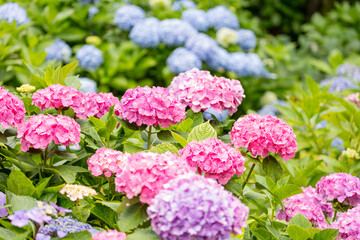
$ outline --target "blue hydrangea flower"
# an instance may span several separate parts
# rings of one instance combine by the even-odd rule
[[[339,137],[335,137],[331,143],[331,147],[335,147],[336,148],[340,151],[346,150],[345,149],[345,147],[343,145],[344,141],[340,138]]]
[[[223,71],[228,68],[227,67],[229,59],[229,53],[224,49],[220,47],[217,47],[210,52],[213,52],[211,53],[206,61],[207,66],[212,70],[217,71]]]
[[[72,50],[68,44],[65,41],[58,39],[44,51],[47,53],[46,60],[53,60],[60,61],[69,62],[72,52]]]
[[[357,65],[345,63],[346,64],[339,65],[336,70],[336,74],[340,75],[341,76],[347,77],[355,82],[360,82],[360,69]]]
[[[192,2],[194,1],[188,0],[178,0],[174,1],[174,2],[172,6],[172,9],[179,12],[184,10],[185,9],[196,8],[196,3]]]
[[[245,29],[241,29],[237,31],[237,38],[238,38],[237,42],[240,47],[245,51],[249,51],[250,49],[254,49],[256,46],[256,37],[253,31],[251,30]]]
[[[143,9],[137,6],[133,5],[125,5],[121,7],[115,12],[114,22],[120,29],[127,30],[131,30],[132,27],[137,23],[145,19],[146,15]]]
[[[178,46],[184,44],[187,39],[197,33],[196,29],[194,29],[191,25],[184,21],[177,19],[166,19],[162,21],[161,21],[159,25],[159,33],[160,41],[164,43],[165,45],[170,46]]]
[[[16,3],[8,2],[10,3],[6,3],[0,6],[0,20],[4,19],[5,20],[10,23],[12,23],[14,20],[18,26],[29,22],[29,19],[26,11],[20,6]]]
[[[248,54],[240,52],[236,52],[238,53],[233,53],[229,54],[230,56],[228,68],[229,71],[231,71],[235,72],[238,76],[243,77],[257,77],[266,76],[268,72],[266,70],[260,58],[257,54],[253,53],[248,53]]]
[[[203,115],[204,119],[209,120],[214,120],[213,117],[213,116],[220,122],[225,121],[229,115],[229,114],[228,110],[224,110],[220,113],[218,113],[215,109],[211,108],[209,108],[203,112]]]
[[[329,79],[322,80],[320,83],[320,86],[326,86],[330,85],[329,89],[328,90],[329,93],[338,92],[340,92],[347,89],[357,89],[357,88],[352,81],[347,78],[340,76],[341,77],[336,77]]]
[[[259,116],[260,115],[266,116],[264,115],[276,116],[280,115],[280,113],[278,109],[273,105],[279,104],[277,105],[287,106],[287,103],[285,101],[279,100],[275,100],[274,102],[264,105],[258,112]]]
[[[327,123],[327,120],[324,120],[315,125],[315,130],[320,129],[324,129],[327,125],[328,121]]]
[[[206,12],[202,10],[194,9],[189,9],[184,11],[183,10],[181,18],[182,20],[187,22],[192,26],[199,31],[207,31],[209,28],[209,20],[208,20]]]
[[[157,47],[158,46],[160,42],[159,33],[159,20],[155,18],[151,17],[153,18],[148,18],[136,24],[131,31],[129,36],[132,41],[136,44],[142,47],[147,48]]]
[[[218,46],[215,40],[202,32],[191,37],[186,41],[185,46],[188,49],[200,58],[201,60],[206,61],[212,56],[214,52],[218,47]]]
[[[248,75],[254,77],[259,77],[264,76],[267,71],[265,69],[264,65],[262,61],[258,55],[254,53],[248,53],[247,56],[247,62],[248,60],[247,68]]]
[[[184,48],[180,47],[180,48],[175,49],[173,53],[168,57],[166,62],[168,67],[172,73],[176,74],[180,73],[185,72],[194,68],[202,69],[202,65],[201,61],[195,54],[188,50]]]
[[[85,5],[92,4],[92,3],[95,4],[101,1],[102,0],[78,0],[81,4]]]
[[[99,9],[95,6],[91,6],[88,10],[88,18],[91,19],[98,13],[99,13]]]
[[[98,89],[97,90],[97,85],[95,81],[88,78],[80,77],[78,79],[80,82],[81,83],[80,92],[85,93],[92,92],[97,93]]]
[[[238,29],[240,25],[238,20],[235,14],[230,11],[227,7],[220,5],[208,10],[207,14],[209,19],[210,25],[216,29],[221,29],[219,28],[225,27],[233,29]]]
[[[85,69],[94,70],[95,70],[102,64],[104,60],[102,55],[102,51],[98,49],[93,45],[89,44],[82,46],[78,51],[77,50],[76,56],[79,61],[79,66]]]

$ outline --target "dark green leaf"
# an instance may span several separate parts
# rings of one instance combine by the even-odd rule
[[[132,205],[130,206],[121,213],[120,218],[118,222],[118,226],[119,226],[122,232],[126,232],[135,228],[144,222],[147,218],[148,217],[146,211],[146,205],[139,202]]]
[[[239,197],[242,196],[243,193],[242,186],[241,184],[233,179],[231,179],[231,181],[230,179],[226,185],[224,185],[225,189],[233,193],[237,196]]]
[[[25,174],[18,170],[13,170],[10,174],[7,183],[8,190],[13,193],[17,195],[29,196],[33,196],[34,192],[35,192],[35,188],[32,183],[32,181],[28,179],[25,175]]]
[[[110,228],[115,229],[117,229],[117,224],[116,226],[117,219],[117,215],[115,211],[108,207],[100,204],[98,203],[99,204],[95,204],[95,207],[91,209],[91,213],[95,215],[95,216],[99,218],[107,224],[108,224]]]
[[[279,162],[273,156],[269,155],[263,161],[262,168],[266,175],[270,177],[276,182],[281,178],[283,170]]]
[[[62,238],[62,240],[92,240],[92,236],[91,236],[90,232],[86,231],[82,231],[82,232],[71,233],[66,236],[67,237]]]

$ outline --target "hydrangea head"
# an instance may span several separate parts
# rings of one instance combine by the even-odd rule
[[[108,231],[103,231],[99,233],[92,237],[93,240],[126,240],[126,236],[127,237],[125,233],[119,232],[116,230],[110,230]]]
[[[208,17],[205,11],[197,9],[188,9],[184,11],[183,10],[181,17],[182,20],[189,23],[189,24],[197,30],[200,31],[207,31],[209,28],[209,22]]]
[[[229,45],[236,44],[238,39],[237,38],[238,36],[236,31],[232,29],[224,27],[223,27],[219,29],[216,34],[216,39],[220,44],[221,45],[225,47],[228,47]]]
[[[12,23],[14,20],[18,26],[24,24],[28,23],[30,21],[27,14],[26,10],[16,3],[9,2],[0,6],[0,20],[2,20],[2,19],[8,22],[8,23]]]
[[[166,45],[167,46],[178,46],[184,44],[188,38],[195,35],[197,32],[190,24],[184,21],[177,19],[164,19],[166,20],[162,20],[159,24],[159,33],[160,41]]]
[[[69,62],[72,52],[72,51],[69,45],[64,41],[60,39],[58,39],[44,51],[47,53],[46,60],[54,60],[58,61]]]
[[[192,36],[186,41],[185,46],[188,49],[200,58],[201,60],[206,61],[211,58],[212,55],[214,55],[214,51],[218,48],[216,41],[207,35],[203,33],[199,33]]]
[[[0,87],[0,124],[3,128],[7,128],[10,126],[17,127],[23,124],[26,112],[24,105],[24,104],[20,99],[3,87]]]
[[[146,15],[143,9],[137,6],[133,5],[125,5],[121,7],[115,12],[114,21],[115,25],[116,25],[121,29],[129,31],[137,23],[145,19]]]
[[[252,30],[246,29],[241,29],[237,31],[237,42],[240,47],[245,51],[248,51],[255,48],[256,46],[256,38],[255,34]]]
[[[200,69],[202,68],[202,64],[200,59],[193,53],[185,48],[181,47],[176,49],[175,49],[169,57],[168,57],[166,62],[168,67],[172,73],[177,74],[182,73],[180,72],[185,72],[194,68],[198,68]]]
[[[102,51],[97,48],[93,45],[89,44],[87,44],[83,46],[77,51],[76,56],[79,61],[79,66],[85,69],[92,70],[96,70],[103,62],[104,61]]]
[[[208,10],[207,13],[210,24],[210,25],[216,29],[221,29],[219,28],[226,27],[232,29],[238,29],[240,25],[238,20],[235,14],[230,11],[227,7],[220,5]]]
[[[80,89],[79,87],[80,92],[85,93],[94,92],[92,93],[97,93],[98,89],[97,88],[97,83],[95,81],[88,78],[80,77],[78,80],[80,81],[81,85]]]
[[[158,46],[160,42],[159,33],[159,20],[155,18],[151,17],[153,18],[147,18],[138,22],[132,29],[129,36],[132,41],[133,42],[138,45],[144,48],[153,48]]]

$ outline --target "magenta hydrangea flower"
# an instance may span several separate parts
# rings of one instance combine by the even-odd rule
[[[231,178],[234,174],[241,175],[245,169],[244,165],[245,161],[245,157],[238,151],[230,146],[230,144],[226,144],[220,140],[216,138],[209,138],[199,142],[193,141],[186,145],[183,149],[179,150],[179,155],[186,160],[191,167],[197,168],[200,174],[204,171],[205,176],[219,181],[220,184],[226,184]]]
[[[3,128],[7,128],[10,126],[17,127],[23,123],[24,121],[26,111],[23,103],[20,99],[3,87],[0,87],[0,124]]]
[[[292,128],[281,119],[269,115],[263,116],[256,114],[250,114],[238,119],[234,124],[232,129],[230,132],[231,138],[231,142],[236,148],[243,147],[247,148],[253,156],[261,155],[263,158],[267,156],[270,151],[278,155],[286,161],[294,157],[297,147],[296,137]]]
[[[316,189],[322,200],[322,202],[337,200],[338,202],[353,206],[360,204],[360,179],[347,173],[334,173],[327,176],[321,178],[319,182],[316,185]]]
[[[360,92],[356,92],[358,93],[350,94],[344,99],[351,102],[352,102],[358,106],[356,107],[359,107],[360,109],[360,96],[359,98]]]
[[[330,228],[334,228],[339,230],[339,234],[337,238],[335,239],[340,240],[340,239],[349,240],[355,240],[360,239],[360,205],[356,207],[351,209],[346,212],[340,213],[338,213],[336,221],[331,224]]]
[[[161,127],[168,127],[185,119],[186,112],[185,111],[185,106],[178,101],[176,96],[167,91],[167,89],[160,87],[151,87],[146,86],[144,87],[138,87],[134,89],[128,89],[123,96],[120,102],[120,114],[122,118],[127,119],[130,123],[135,122],[139,126],[143,124],[150,126],[155,125],[153,126],[161,125]]]
[[[88,168],[94,176],[99,176],[103,174],[107,177],[109,177],[113,174],[118,172],[121,168],[121,165],[125,158],[129,158],[130,154],[102,147],[96,151],[96,153],[87,160]]]
[[[125,233],[119,232],[116,230],[110,230],[108,231],[103,231],[99,233],[92,237],[93,240],[126,240],[126,236],[127,237]]]
[[[207,179],[199,175],[193,174],[186,174],[169,181],[159,193],[155,197],[152,203],[147,210],[153,230],[159,235],[161,239],[190,239],[215,240],[230,239],[230,233],[241,234],[241,228],[246,227],[245,221],[248,217],[249,209],[230,193],[212,179]]]
[[[139,194],[140,194],[140,201],[146,203],[151,203],[151,201],[163,186],[165,183],[179,175],[192,172],[192,170],[185,161],[175,154],[168,152],[161,154],[150,152],[139,152],[132,155],[127,159],[125,160],[121,170],[117,174],[115,180],[116,191],[124,193],[130,199]]]
[[[57,144],[61,144],[67,146],[70,144],[75,144],[77,147],[80,140],[80,125],[73,119],[67,116],[60,115],[56,117],[49,115],[45,115],[41,114],[39,115],[35,115],[18,127],[18,133],[17,137],[21,138],[21,150],[25,152],[32,146],[37,149],[45,149],[53,140]]]
[[[187,105],[195,112],[212,108],[220,113],[224,110],[228,110],[230,115],[231,115],[237,111],[237,107],[241,104],[242,100],[245,96],[241,83],[237,80],[231,80],[221,77],[212,76],[209,71],[201,71],[195,68],[184,73],[182,73],[175,77],[168,88],[169,91],[178,97],[181,102]]]
[[[65,107],[72,107],[77,106],[81,104],[82,94],[76,88],[64,86],[60,84],[54,84],[43,89],[39,90],[32,95],[33,103],[34,105],[39,107],[42,110],[52,108],[57,108],[57,109]]]

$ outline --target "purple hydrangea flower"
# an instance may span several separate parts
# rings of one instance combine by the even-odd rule
[[[329,93],[338,92],[340,92],[347,89],[357,89],[357,88],[353,82],[347,78],[340,76],[341,77],[336,77],[328,79],[323,80],[320,82],[320,86],[330,86],[328,90]]]
[[[121,7],[115,12],[114,22],[120,29],[127,30],[131,30],[132,27],[137,23],[145,19],[146,15],[143,9],[137,6],[133,5],[125,5]]]
[[[177,74],[196,68],[201,69],[202,65],[201,61],[195,54],[190,51],[186,49],[181,47],[174,50],[172,54],[168,57],[166,62],[168,67],[172,73]]]
[[[129,36],[132,41],[133,42],[138,45],[144,48],[153,48],[158,46],[160,42],[159,33],[159,20],[155,18],[151,17],[141,21],[136,24],[132,29]]]
[[[160,22],[159,27],[159,33],[160,41],[166,45],[169,46],[178,46],[184,44],[187,39],[197,33],[197,30],[193,28],[190,24],[184,21],[177,19],[165,19]]]
[[[39,225],[43,225],[43,224],[51,221],[52,219],[52,217],[46,214],[43,209],[37,208],[33,208],[29,210],[25,212],[25,213],[29,219],[30,220],[39,224]]]
[[[339,235],[337,239],[352,240],[360,239],[360,205],[356,207],[347,211],[348,212],[338,213],[338,215],[336,221],[331,224],[330,228],[334,228],[339,230]]]
[[[50,201],[50,206],[51,206],[57,210],[59,215],[61,216],[65,216],[66,213],[71,213],[72,211],[72,210],[61,207]]]
[[[355,82],[360,82],[360,67],[357,66],[357,65],[345,63],[346,64],[339,65],[336,70],[336,74],[340,75],[341,76],[347,77]]]
[[[0,207],[5,206],[6,204],[6,195],[2,192],[0,192]],[[8,216],[8,211],[6,207],[4,208],[0,208],[0,218]]]
[[[245,221],[248,217],[249,209],[230,193],[215,181],[211,179],[206,179],[199,175],[189,174],[180,176],[164,185],[164,189],[154,198],[152,204],[148,207],[147,211],[152,222],[151,223],[154,230],[162,239],[200,239],[204,240],[229,239],[231,232],[237,234],[241,233],[241,228],[246,226]]]
[[[10,221],[11,219],[11,224],[15,226],[20,227],[20,228],[26,226],[29,222],[29,218],[26,213],[26,211],[20,210],[16,211],[15,211],[13,215],[9,215],[8,217]]]
[[[192,26],[199,31],[207,31],[209,28],[209,21],[206,12],[202,10],[196,9],[189,9],[184,11],[183,10],[181,17],[182,20],[187,22]]]
[[[230,11],[227,7],[220,5],[208,10],[207,14],[211,26],[218,30],[219,29],[223,27],[225,27],[233,29],[238,29],[240,25],[238,20],[235,14]]]

